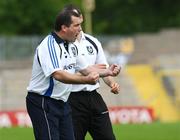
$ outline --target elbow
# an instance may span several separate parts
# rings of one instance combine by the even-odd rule
[[[58,73],[59,72],[54,72],[52,75],[53,78],[58,81],[61,81],[60,77]]]

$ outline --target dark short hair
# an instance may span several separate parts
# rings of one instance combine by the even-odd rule
[[[80,9],[75,5],[71,4],[67,4],[69,5],[65,5],[63,10],[66,10],[71,11],[76,10],[79,15],[82,15],[82,13]]]
[[[71,25],[72,21],[71,17],[73,16],[78,17],[79,17],[82,15],[77,12],[72,10],[62,10],[57,16],[55,22],[55,26],[54,27],[55,31],[60,31],[61,30],[61,26],[64,25],[68,27]]]

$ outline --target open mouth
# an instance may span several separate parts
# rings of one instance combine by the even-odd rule
[[[75,36],[77,37],[79,33],[78,32]]]

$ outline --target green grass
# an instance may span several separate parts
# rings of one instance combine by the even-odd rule
[[[178,123],[161,123],[143,124],[135,124],[121,125],[123,124],[117,125],[113,125],[113,129],[116,136],[117,140],[180,140],[180,122]],[[32,140],[34,139],[33,136],[32,128],[19,128],[15,127],[17,128],[0,128],[0,140]],[[87,135],[86,140],[91,140],[91,136]]]

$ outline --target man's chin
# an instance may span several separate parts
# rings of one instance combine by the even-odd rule
[[[72,40],[68,41],[72,43],[75,42],[76,39],[72,39],[74,40]]]

